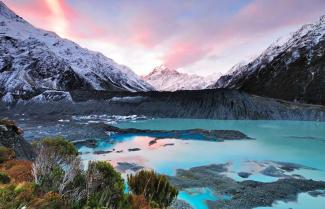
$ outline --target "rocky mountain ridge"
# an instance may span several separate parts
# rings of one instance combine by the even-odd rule
[[[297,31],[284,43],[274,43],[255,59],[247,64],[238,65],[226,75],[222,76],[212,87],[219,88],[240,89],[252,94],[268,97],[306,103],[319,104],[325,105],[325,16],[322,16],[319,21],[313,24],[304,25]]]

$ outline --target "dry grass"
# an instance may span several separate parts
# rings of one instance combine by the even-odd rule
[[[32,162],[27,160],[10,160],[5,162],[0,165],[0,171],[9,175],[13,183],[28,182],[29,182],[33,181],[32,170]]]
[[[143,195],[130,195],[129,199],[132,209],[152,209],[154,208],[150,207],[150,203],[149,205],[148,203]]]

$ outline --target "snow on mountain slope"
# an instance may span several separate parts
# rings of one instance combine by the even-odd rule
[[[313,24],[304,25],[290,37],[286,41],[276,42],[266,49],[262,54],[252,61],[247,64],[241,64],[233,67],[228,74],[221,77],[214,86],[216,88],[223,88],[240,89],[250,93],[268,97],[277,98],[292,101],[297,101],[325,105],[325,27],[325,15],[319,21]]]
[[[166,91],[189,90],[193,90],[204,89],[211,84],[222,75],[217,74],[205,77],[200,76],[192,74],[181,73],[175,70],[170,69],[163,65],[155,68],[152,72],[147,75],[142,77],[145,81],[152,85],[156,90],[161,91]]]
[[[55,33],[36,28],[10,10],[4,3],[0,1],[0,97],[6,95],[6,99],[10,98],[10,94],[20,98],[28,97],[36,95],[46,90],[65,90],[86,89],[107,90],[146,91],[154,89],[151,86],[139,78],[135,73],[125,66],[117,64],[113,60],[106,57],[100,53],[88,50],[71,41],[59,37]]]

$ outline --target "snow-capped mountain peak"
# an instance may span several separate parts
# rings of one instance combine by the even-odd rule
[[[284,40],[280,39],[273,43],[260,55],[255,59],[248,63],[242,62],[234,66],[227,74],[230,75],[236,75],[241,74],[247,71],[254,71],[259,66],[266,62],[271,62],[275,57],[284,52],[292,53],[293,55],[291,60],[288,60],[288,63],[294,61],[294,59],[298,58],[298,53],[293,51],[305,47],[309,50],[314,46],[324,39],[325,29],[325,15],[319,18],[319,21],[314,24],[307,24],[303,25],[300,29],[296,31],[291,34],[288,39]]]
[[[8,93],[15,95],[20,98],[23,95],[35,95],[46,90],[71,90],[86,89],[107,90],[146,91],[154,89],[127,67],[116,63],[111,59],[104,56],[103,54],[86,49],[71,41],[60,37],[55,33],[36,28],[10,10],[4,3],[0,1],[0,98]]]
[[[153,72],[157,72],[170,71],[174,71],[176,70],[172,70],[165,65],[161,65],[159,66],[154,68]]]
[[[174,69],[168,67],[163,65],[157,67],[151,72],[148,75],[141,77],[146,81],[153,86],[156,90],[161,91],[165,91],[188,90],[193,90],[204,89],[208,86],[212,84],[212,83],[221,76],[219,74],[215,75],[215,74],[205,77],[194,74],[181,73]]]
[[[240,89],[255,94],[263,96],[277,98],[292,101],[299,101],[320,104],[325,104],[325,87],[324,83],[325,79],[324,62],[325,50],[325,14],[316,22],[312,24],[307,24],[303,26],[298,30],[290,35],[287,39],[281,39],[272,44],[262,53],[258,57],[244,65],[242,64],[235,66],[225,75],[220,78],[214,86],[217,88],[225,88]]]
[[[166,66],[167,65],[159,65],[161,66],[155,67],[153,71],[146,76],[152,76],[167,75],[167,74],[172,75],[176,75],[180,74],[179,72]]]

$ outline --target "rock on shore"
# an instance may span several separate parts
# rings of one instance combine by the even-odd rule
[[[213,190],[218,195],[227,195],[232,198],[229,200],[207,201],[207,206],[211,209],[219,208],[220,209],[252,209],[256,207],[262,207],[271,206],[276,201],[291,201],[296,199],[298,194],[303,192],[307,192],[325,189],[325,181],[317,181],[300,178],[286,178],[280,179],[274,182],[266,183],[249,180],[238,182],[222,173],[227,171],[229,166],[228,164],[215,164],[211,165],[195,167],[188,170],[178,169],[176,175],[177,176],[168,176],[171,183],[180,189],[200,187],[207,187]]]
[[[31,145],[26,141],[24,139],[22,135],[22,130],[15,125],[14,121],[8,120],[2,119],[4,120],[0,120],[0,146],[3,146],[10,149],[14,151],[16,156],[16,159],[23,159],[32,160],[35,156],[35,154]]]

